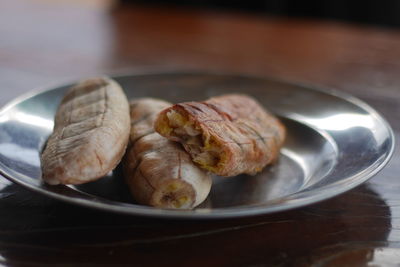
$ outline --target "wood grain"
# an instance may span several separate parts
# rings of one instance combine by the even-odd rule
[[[104,1],[89,5],[74,1],[19,1],[5,0],[0,3],[0,105],[4,104],[15,96],[32,89],[88,76],[126,71],[144,72],[148,70],[199,70],[231,72],[272,77],[341,90],[361,98],[385,116],[394,128],[396,137],[400,138],[400,31],[379,28],[370,28],[344,24],[193,10],[129,5],[111,7]],[[386,168],[364,185],[333,199],[301,209],[272,215],[230,220],[202,221],[169,221],[113,215],[60,203],[30,192],[4,179],[0,179],[0,263],[7,265],[81,264],[131,264],[157,266],[161,263],[182,266],[264,266],[268,265],[305,266],[313,265],[332,266],[400,263],[400,225],[399,192],[400,152],[397,146],[393,159]]]

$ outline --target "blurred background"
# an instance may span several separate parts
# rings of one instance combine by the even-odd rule
[[[291,0],[252,0],[248,1],[232,0],[139,0],[134,1],[124,1],[127,2],[133,2],[145,4],[181,6],[190,7],[242,11],[261,14],[282,16],[286,17],[309,18],[336,20],[357,23],[395,27],[400,25],[400,0],[383,0],[379,1],[373,0],[354,1],[342,0],[305,0],[301,1]]]
[[[0,101],[0,106],[19,94],[32,89],[101,74],[111,75],[117,73],[156,71],[191,71],[228,72],[280,78],[291,81],[308,83],[350,91],[362,97],[376,98],[381,87],[397,95],[398,84],[394,83],[400,70],[400,62],[392,59],[400,58],[400,35],[396,29],[400,24],[400,0],[373,1],[317,0],[296,1],[290,0],[237,1],[217,0],[61,0],[0,0],[0,79],[4,94]],[[375,89],[370,91],[364,89],[370,87]]]

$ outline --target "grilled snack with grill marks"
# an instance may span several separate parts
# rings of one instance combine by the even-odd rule
[[[209,193],[211,188],[212,180],[209,174],[198,167],[193,163],[189,155],[179,143],[172,142],[156,133],[153,126],[157,113],[173,104],[161,100],[146,98],[133,100],[130,103],[131,129],[129,147],[123,161],[123,168],[126,181],[135,200],[142,204],[161,208],[182,209],[190,209],[197,206],[205,200]]]
[[[268,112],[254,99],[246,95],[234,94],[229,94],[211,98],[203,102],[189,102],[177,104],[162,111],[155,122],[155,128],[158,133],[170,140],[181,143],[194,161],[202,168],[222,176],[233,176],[244,173],[253,175],[261,171],[264,167],[277,159],[285,138],[285,129],[278,119]]]
[[[60,184],[80,184],[99,179],[115,168],[123,156],[128,142],[130,128],[129,107],[128,101],[121,87],[114,80],[107,78],[92,78],[84,81],[69,89],[62,100],[56,113],[54,129],[41,156],[42,174],[43,181],[53,185]]]

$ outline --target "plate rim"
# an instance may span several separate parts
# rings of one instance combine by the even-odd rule
[[[203,208],[191,210],[183,210],[163,209],[151,207],[130,203],[123,203],[93,196],[89,199],[74,198],[46,190],[14,177],[5,172],[4,168],[8,168],[0,161],[0,175],[15,183],[28,189],[58,200],[86,207],[94,208],[100,210],[126,214],[134,216],[139,216],[180,219],[216,219],[242,217],[253,216],[273,213],[290,210],[316,203],[333,197],[352,189],[368,180],[382,170],[392,158],[395,148],[395,135],[393,129],[385,118],[376,110],[371,106],[362,100],[350,94],[335,89],[289,80],[282,79],[278,77],[250,75],[241,73],[210,71],[151,70],[149,71],[134,71],[114,73],[110,73],[109,77],[117,79],[122,78],[158,75],[200,75],[223,76],[251,79],[265,80],[302,88],[304,90],[310,90],[337,97],[341,100],[352,104],[366,111],[384,125],[389,134],[390,146],[383,161],[376,163],[377,167],[366,174],[358,173],[347,178],[360,176],[354,181],[334,190],[322,190],[327,192],[316,195],[311,200],[303,199],[292,199],[292,196],[298,196],[301,192],[295,193],[286,197],[286,205],[279,205],[279,199],[256,205],[239,206],[234,209],[230,208],[219,208],[213,209]],[[43,87],[31,90],[14,98],[0,108],[0,117],[2,117],[9,109],[22,102],[42,93],[75,84],[79,79],[74,80]],[[292,203],[287,203],[289,201],[295,201]]]

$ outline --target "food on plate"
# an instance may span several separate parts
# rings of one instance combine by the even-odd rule
[[[209,174],[194,164],[188,154],[179,143],[172,142],[156,133],[153,126],[157,113],[173,104],[161,100],[146,98],[133,100],[130,103],[131,128],[130,137],[130,143],[123,161],[123,170],[126,181],[134,198],[141,204],[149,205],[162,208],[183,209],[190,209],[202,203],[206,198],[210,191],[212,180]]]
[[[233,176],[243,173],[253,175],[260,171],[267,165],[275,161],[279,155],[279,151],[285,139],[285,129],[278,119],[267,111],[254,99],[248,96],[239,94],[229,94],[215,97],[202,102],[188,102],[176,104],[163,110],[156,119],[155,126],[156,131],[168,139],[181,143],[192,158],[200,167],[222,176]]]
[[[60,184],[80,184],[95,180],[105,175],[117,166],[123,156],[127,145],[130,131],[129,103],[121,87],[114,80],[107,78],[93,78],[81,82],[67,91],[60,104],[56,113],[54,129],[41,156],[42,172],[43,181],[53,185]]]
[[[202,203],[210,192],[212,181],[210,172],[223,176],[233,176],[244,173],[253,175],[276,160],[285,138],[285,129],[278,119],[262,108],[258,102],[247,95],[233,94],[214,97],[202,102],[187,102],[174,105],[162,100],[147,98],[134,99],[129,103],[121,87],[111,78],[93,78],[81,82],[69,89],[64,96],[55,115],[53,132],[50,136],[41,156],[42,179],[49,184],[80,184],[93,181],[104,176],[115,168],[121,160],[124,177],[134,198],[138,203],[160,208],[183,209],[191,209]]]

